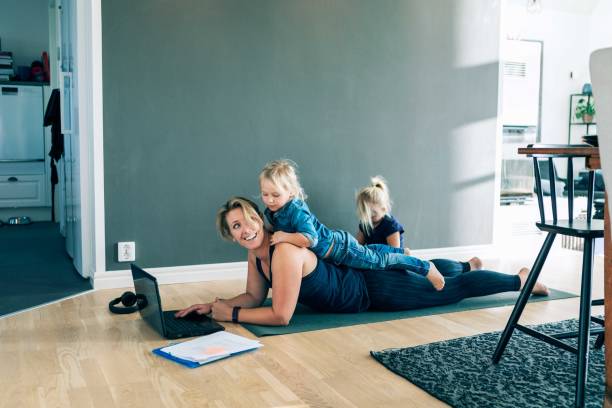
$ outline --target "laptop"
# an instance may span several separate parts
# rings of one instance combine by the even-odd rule
[[[201,336],[224,330],[224,327],[211,319],[207,316],[194,313],[182,318],[175,318],[174,315],[177,311],[163,311],[159,294],[159,290],[157,281],[155,277],[146,272],[135,264],[131,264],[132,273],[134,284],[135,292],[138,298],[145,300],[141,304],[139,311],[142,319],[163,336],[168,339],[175,339],[179,338]]]

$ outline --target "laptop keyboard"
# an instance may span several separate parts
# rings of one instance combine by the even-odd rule
[[[206,316],[197,316],[201,318],[192,319],[194,318],[175,318],[173,312],[169,313],[164,312],[164,322],[168,330],[175,332],[188,333],[197,330],[201,330],[201,324],[207,320],[208,320]]]

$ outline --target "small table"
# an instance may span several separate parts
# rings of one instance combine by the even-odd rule
[[[607,191],[605,195],[604,218],[604,292],[605,348],[606,386],[606,393],[612,396],[612,243],[610,225],[610,219],[607,202],[608,202]],[[584,157],[587,169],[595,170],[601,168],[599,149],[588,145],[540,145],[533,147],[529,146],[524,148],[519,148],[517,153],[535,157],[539,154],[546,154],[565,155],[568,157]]]
[[[530,156],[533,156],[549,154],[561,155],[569,157],[584,157],[586,161],[586,168],[594,170],[602,168],[600,162],[599,148],[587,145],[538,145],[534,147],[530,146],[518,149],[518,153]]]

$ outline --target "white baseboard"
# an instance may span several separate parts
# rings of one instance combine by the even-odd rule
[[[237,279],[246,279],[247,271],[247,262],[235,262],[231,263],[208,264],[172,267],[144,268],[146,271],[155,276],[160,284],[186,283],[190,282],[217,281]],[[129,288],[133,287],[133,283],[131,270],[118,270],[116,271],[108,271],[95,273],[93,281],[94,289]]]
[[[247,271],[247,262],[208,264],[171,267],[143,268],[148,272],[155,276],[160,284],[167,284],[212,281],[219,281],[237,279],[246,279]],[[416,257],[423,259],[445,258],[464,261],[474,256],[485,257],[494,257],[497,253],[496,248],[492,245],[481,245],[413,250],[411,254]],[[134,287],[130,270],[97,272],[93,278],[94,289],[128,288]]]
[[[492,244],[488,244],[486,245],[480,245],[464,246],[441,248],[437,248],[412,250],[410,255],[426,260],[441,258],[463,261],[466,261],[472,257],[477,256],[481,258],[492,258],[498,256],[498,248]]]

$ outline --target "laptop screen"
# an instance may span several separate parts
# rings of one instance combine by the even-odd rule
[[[133,264],[131,266],[135,292],[138,297],[143,297],[146,299],[145,306],[139,310],[141,317],[162,335],[164,335],[163,319],[162,314],[160,298],[157,283],[155,278],[137,266]]]

